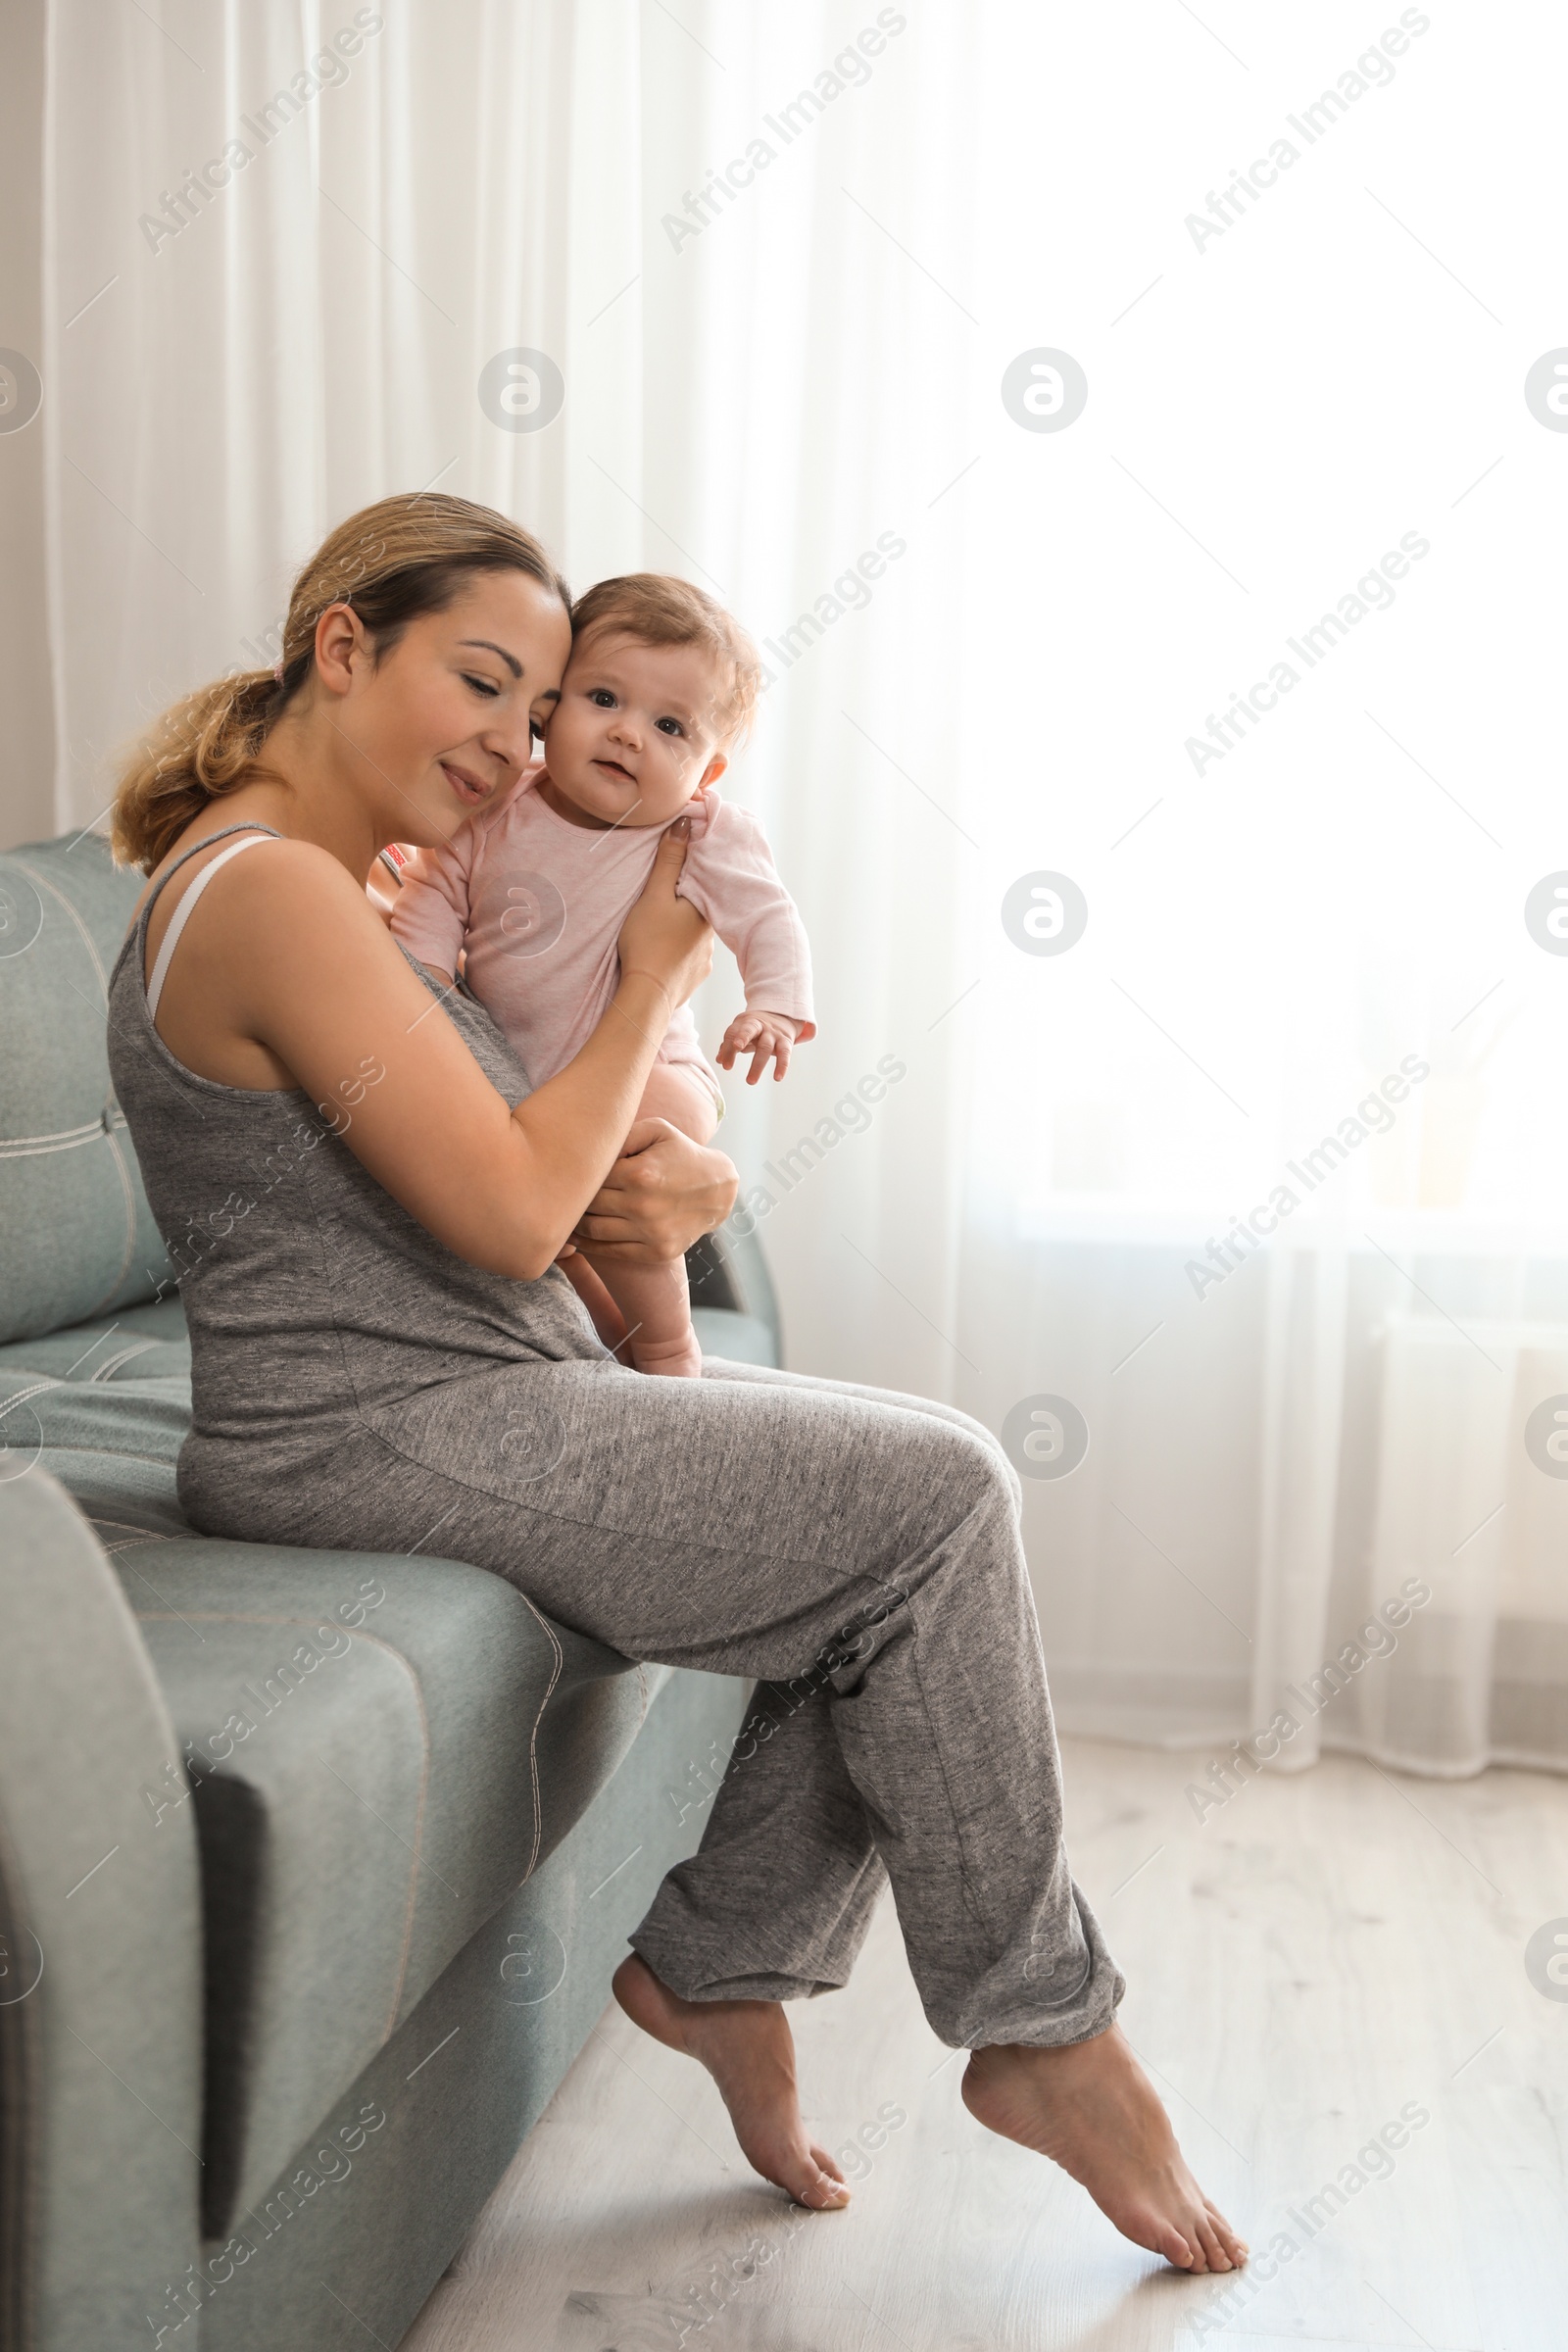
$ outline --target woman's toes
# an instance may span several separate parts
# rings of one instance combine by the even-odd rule
[[[834,2177],[836,2168],[829,2172],[830,2159],[824,2159],[821,2151],[813,2149],[811,2162],[799,2185],[791,2189],[796,2201],[816,2210],[834,2209],[848,2203],[851,2193],[841,2177]]]
[[[1228,2272],[1234,2267],[1224,2248],[1218,2233],[1206,2214],[1198,2220],[1195,2226],[1197,2239],[1201,2248],[1207,2269],[1211,2272]]]
[[[1200,2271],[1204,2267],[1200,2253],[1173,2224],[1159,2219],[1151,2232],[1151,2249],[1157,2252],[1174,2267],[1190,2271]]]
[[[809,2143],[807,2193],[797,2198],[818,2210],[831,2209],[848,2203],[851,2195],[840,2167],[828,2152],[814,2143]]]

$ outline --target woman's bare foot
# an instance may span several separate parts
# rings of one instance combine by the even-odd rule
[[[1181,2155],[1163,2106],[1117,2025],[1089,2040],[1061,2048],[997,2045],[973,2051],[960,2087],[965,2106],[986,2127],[1054,2160],[1080,2182],[1122,2233],[1184,2271],[1222,2272],[1245,2266],[1248,2248],[1199,2187]]]
[[[808,2138],[799,2106],[793,2040],[781,2003],[751,1999],[690,2002],[671,1992],[635,1952],[618,1968],[612,1985],[618,2003],[635,2024],[660,2041],[699,2060],[712,2076],[730,2115],[742,2150],[755,2169],[804,2206],[831,2210],[848,2203],[851,2193],[832,2156]]]

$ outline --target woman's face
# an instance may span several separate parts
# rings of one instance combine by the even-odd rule
[[[374,663],[364,636],[342,645],[340,668],[318,638],[322,682],[336,689],[324,698],[325,710],[351,762],[358,791],[370,790],[385,838],[430,848],[449,840],[466,818],[515,784],[556,703],[570,645],[569,619],[555,592],[519,572],[480,572],[446,610],[414,619],[391,651]]]

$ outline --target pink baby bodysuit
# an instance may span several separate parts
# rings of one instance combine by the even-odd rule
[[[543,763],[531,767],[503,806],[470,816],[444,849],[416,852],[391,915],[394,935],[419,961],[453,973],[461,947],[466,949],[466,981],[512,1042],[536,1087],[569,1062],[593,1033],[618,982],[617,937],[624,917],[646,883],[663,828],[582,828],[558,815],[534,789]],[[797,1023],[802,1041],[814,1034],[808,941],[798,912],[778,875],[766,841],[755,818],[709,789],[687,804],[692,836],[677,890],[701,911],[738,959],[749,1010],[781,1013]],[[661,1059],[694,1067],[717,1091],[688,1005],[674,1014],[661,1049]]]

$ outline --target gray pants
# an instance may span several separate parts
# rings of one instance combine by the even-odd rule
[[[291,1477],[287,1505],[268,1476],[242,1494],[226,1461],[222,1517],[282,1541],[402,1549],[438,1522],[430,1548],[503,1574],[548,1614],[631,1657],[759,1680],[697,1855],[668,1874],[631,1942],[664,1984],[687,1998],[794,1998],[846,1983],[885,1877],[891,1878],[909,1963],[933,2031],[950,2046],[1074,2043],[1105,2029],[1125,1988],[1092,1914],[1070,1880],[1063,1844],[1059,1770],[1038,1627],[1018,1536],[1018,1483],[994,1437],[960,1413],[916,1398],[714,1360],[700,1381],[647,1378],[607,1360],[475,1369],[324,1432],[320,1476]]]

